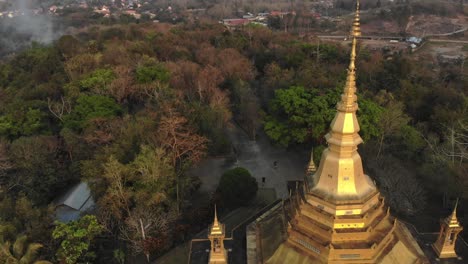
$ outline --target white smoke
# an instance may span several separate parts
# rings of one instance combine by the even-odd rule
[[[16,0],[9,11],[0,18],[0,57],[5,55],[28,47],[32,42],[36,42],[44,44],[49,44],[60,36],[61,32],[58,29],[53,17],[48,14],[47,7],[42,7],[37,4],[35,0]]]

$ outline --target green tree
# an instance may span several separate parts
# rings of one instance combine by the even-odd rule
[[[359,108],[357,115],[360,127],[360,135],[365,142],[374,139],[379,138],[381,134],[381,127],[378,125],[380,121],[382,115],[385,109],[377,104],[370,100],[363,99],[358,100]]]
[[[95,89],[100,90],[105,90],[107,87],[115,78],[116,77],[113,71],[109,69],[98,69],[94,71],[89,75],[89,76],[81,80],[80,83],[81,88],[87,90]]]
[[[13,264],[52,264],[51,262],[42,260],[36,260],[39,250],[44,246],[39,243],[27,243],[28,238],[24,235],[17,237],[17,238],[13,244],[9,242],[0,242],[0,260],[2,263]]]
[[[170,196],[174,194],[175,190],[175,172],[173,166],[172,168],[170,158],[163,149],[155,149],[148,146],[142,146],[139,154],[131,164],[131,168],[135,174],[137,182],[134,187],[136,197],[140,204],[144,204],[148,207],[161,205],[161,203],[171,201]]]
[[[99,207],[99,217],[109,230],[120,230],[116,235],[120,238],[128,242],[128,246],[136,253],[144,252],[148,257],[150,253],[144,244],[147,239],[169,237],[170,227],[175,218],[176,198],[176,176],[169,157],[163,149],[144,146],[140,146],[140,152],[130,164],[122,164],[112,156],[104,166],[103,181],[104,192],[98,203]],[[170,246],[170,241],[166,241],[160,249]]]
[[[89,120],[97,118],[108,118],[113,117],[121,113],[122,111],[121,107],[112,99],[108,97],[104,96],[94,95],[80,95],[77,100],[77,104],[73,109],[70,114],[64,117],[64,123],[65,127],[80,129],[84,128]]]
[[[16,108],[17,104],[12,104],[7,111],[6,115],[0,116],[0,134],[8,138],[13,139],[17,138],[21,136],[29,136],[40,133],[46,131],[45,119],[45,115],[40,110],[29,107],[20,106],[19,108]]]
[[[258,188],[258,184],[255,178],[251,176],[250,172],[247,169],[240,167],[228,170],[224,173],[221,178],[218,186],[217,191],[220,196],[223,205],[227,208],[235,208],[241,206],[247,205],[249,201],[253,199],[257,192]]]
[[[322,96],[317,89],[307,90],[303,87],[299,86],[292,86],[292,87],[275,91],[275,98],[271,101],[270,114],[266,116],[264,126],[266,134],[273,140],[281,145],[286,146],[296,143],[301,143],[312,140],[320,141],[327,130],[327,129],[336,111],[333,107],[338,100],[337,92],[332,91]]]
[[[141,66],[137,68],[136,73],[136,80],[140,83],[149,83],[155,81],[168,82],[170,78],[170,74],[168,70],[161,64],[156,64],[158,65],[148,66]]]
[[[70,222],[65,224],[58,222],[52,234],[53,238],[58,241],[60,241],[60,246],[56,254],[57,258],[62,262],[69,264],[77,263],[80,261],[92,260],[94,257],[94,253],[89,250],[92,242],[103,230],[102,226],[97,221],[96,217],[91,215],[87,215],[78,220]]]

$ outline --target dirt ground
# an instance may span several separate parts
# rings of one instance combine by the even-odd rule
[[[395,21],[383,20],[379,19],[375,19],[361,25],[361,28],[362,32],[366,32],[367,35],[396,35],[402,31],[397,22]]]
[[[415,57],[425,58],[427,59],[429,57],[435,59],[440,55],[453,56],[464,56],[466,59],[468,56],[468,44],[459,43],[443,42],[430,42],[425,44],[422,48],[415,53]]]
[[[409,44],[405,42],[390,42],[390,40],[370,40],[365,39],[361,40],[362,45],[366,46],[370,50],[378,50],[387,49],[391,51],[398,51],[402,50],[403,51],[407,51],[409,46]]]
[[[443,17],[432,15],[416,15],[414,16],[410,16],[408,23],[406,27],[406,32],[414,36],[423,37],[428,35],[449,33],[460,29],[468,27],[467,19],[466,16],[459,15],[459,16],[451,18],[452,17]]]
[[[396,20],[388,19],[384,19],[374,12],[370,12],[366,14],[362,14],[361,19],[361,26],[362,32],[364,32],[368,35],[396,35],[404,31],[409,35],[420,37],[448,33],[468,27],[468,20],[467,16],[461,15],[454,17],[447,17],[423,14],[410,16],[406,25],[407,26],[399,26]],[[347,28],[353,18],[347,18],[340,21],[338,28]]]

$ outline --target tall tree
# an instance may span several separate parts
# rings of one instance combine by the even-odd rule
[[[271,109],[270,114],[266,116],[264,125],[265,131],[269,137],[281,145],[286,146],[296,143],[300,143],[312,140],[320,141],[325,133],[328,126],[334,115],[335,111],[332,106],[338,101],[336,93],[330,93],[325,96],[321,96],[318,90],[307,90],[303,87],[297,86],[293,86],[289,88],[275,91],[275,97],[271,103]]]
[[[177,211],[180,212],[180,207],[181,195],[183,192],[183,186],[180,181],[181,177],[189,166],[198,162],[203,158],[206,153],[208,140],[204,137],[198,135],[188,122],[186,118],[182,116],[169,106],[165,112],[167,114],[162,117],[156,139],[159,143],[167,152],[172,161],[172,164],[176,171],[177,207]]]
[[[385,110],[380,117],[379,121],[378,126],[381,131],[379,141],[379,148],[377,156],[381,155],[383,148],[384,141],[386,137],[401,130],[403,126],[407,125],[410,119],[404,112],[404,106],[402,102],[397,102],[391,101]]]

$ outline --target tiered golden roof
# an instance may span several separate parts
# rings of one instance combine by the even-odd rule
[[[210,235],[212,236],[216,236],[223,235],[224,233],[222,226],[220,225],[218,220],[217,215],[216,204],[215,206],[214,219],[213,224],[210,231]]]
[[[458,200],[459,202],[458,198],[457,200],[454,207],[452,214],[445,220],[447,223],[449,227],[460,227],[460,224],[457,218],[457,214],[456,213],[458,205]]]

